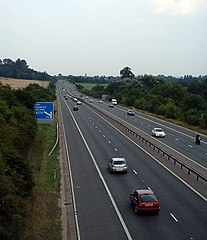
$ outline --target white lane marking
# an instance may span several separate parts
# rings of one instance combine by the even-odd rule
[[[207,170],[207,168],[202,165],[198,163],[192,159],[188,157],[176,150],[162,142],[156,139],[156,141],[157,141],[170,149],[174,151],[182,156],[183,156],[189,160],[190,161],[202,168],[206,170]],[[145,134],[149,136],[150,136],[150,135],[140,129],[133,125],[127,122],[122,119],[121,119],[115,115],[113,115],[117,118],[133,127],[139,129],[139,131],[140,131]],[[165,125],[160,124],[160,125],[175,131],[176,132],[177,132],[186,136],[194,139],[194,137],[192,137],[186,134],[180,132],[176,130],[172,129],[169,127],[163,126]],[[97,115],[103,119],[100,115],[96,113]],[[151,120],[150,120],[148,121],[155,122]],[[115,128],[112,124],[109,125],[113,126]],[[104,120],[107,122],[109,121]],[[203,142],[206,144],[207,144],[207,143]],[[116,129],[118,130],[117,127]],[[124,133],[123,135],[125,136]],[[141,118],[143,118],[142,116]]]
[[[138,174],[134,169],[133,172],[137,175]]]
[[[153,159],[164,168],[174,176],[178,179],[189,188],[199,196],[205,201],[207,202],[207,198],[205,197],[201,194],[195,189],[186,182],[180,177],[173,172],[173,171],[168,168],[163,164],[156,159],[156,158],[143,148],[140,146],[135,142],[131,139],[118,129],[115,127],[109,122],[101,116],[92,110],[95,114],[96,114],[102,119],[106,122],[112,127],[115,129],[122,135],[130,141],[139,148],[143,151],[149,156]],[[205,169],[207,169],[206,167]],[[144,183],[144,180],[143,181]]]
[[[97,128],[97,126],[94,127]]]
[[[106,183],[102,174],[94,157],[83,135],[71,111],[67,105],[67,107],[78,130],[85,145],[90,155],[95,167],[102,182],[111,201],[117,215],[124,230],[127,236],[128,240],[133,240],[128,229],[120,212],[117,205],[116,204],[115,200],[114,200],[112,195]]]
[[[150,189],[152,188],[148,187],[149,190],[152,190]]]
[[[115,151],[118,151],[117,148],[114,148]]]
[[[109,189],[99,168],[97,163],[87,143],[78,125],[74,119],[76,126],[80,134],[91,157],[97,171],[100,178],[101,179],[104,186],[112,203],[113,206],[119,219],[124,230],[126,234],[128,239],[131,240],[132,240],[132,238],[127,227],[121,214]]]
[[[191,145],[187,145],[191,148],[193,148],[193,146]]]
[[[102,136],[105,138],[105,135]]]
[[[74,186],[73,182],[71,166],[70,161],[68,147],[66,143],[67,142],[66,138],[65,129],[63,122],[63,117],[62,113],[61,104],[59,104],[60,106],[61,119],[63,128],[63,134],[65,145],[67,157],[68,167],[69,174],[71,187],[72,198],[74,211],[75,219],[75,226],[77,234],[77,240],[80,240],[80,232],[78,223],[78,219],[76,203],[75,195],[74,190]]]
[[[150,127],[150,125],[148,125],[146,126]]]
[[[177,222],[178,222],[178,219],[171,213],[170,212],[171,217]]]
[[[108,143],[111,144],[111,143],[108,139]]]
[[[177,141],[179,141],[179,139],[177,138],[174,139]]]
[[[99,130],[99,133],[101,133],[101,130]]]

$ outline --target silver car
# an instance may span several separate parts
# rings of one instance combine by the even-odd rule
[[[121,157],[115,158],[116,157],[112,158],[108,161],[108,171],[109,169],[110,173],[117,172],[122,172],[127,173],[128,169],[127,163],[125,158]]]

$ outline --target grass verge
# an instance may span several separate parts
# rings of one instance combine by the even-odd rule
[[[54,144],[56,140],[56,127],[54,123],[52,126],[46,125],[38,125],[38,134],[29,155],[28,160],[33,170],[33,174],[35,185],[32,196],[28,200],[26,204],[25,209],[26,218],[24,224],[24,229],[22,235],[22,240],[26,240],[30,239],[37,240],[61,240],[61,210],[58,203],[58,200],[60,196],[60,176],[59,155],[59,151],[58,146],[55,150],[51,156],[48,155]]]

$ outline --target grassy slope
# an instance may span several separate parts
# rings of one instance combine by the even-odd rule
[[[84,89],[89,90],[90,90],[98,84],[95,83],[78,83],[76,84],[80,85],[84,87]],[[106,87],[108,84],[99,84],[102,86]]]
[[[55,123],[53,126],[39,125],[39,130],[38,135],[29,156],[29,161],[33,169],[35,184],[33,194],[26,204],[26,209],[27,217],[25,221],[25,225],[23,235],[21,239],[24,240],[28,239],[45,240],[57,240],[61,239],[61,230],[60,209],[58,205],[58,200],[60,193],[60,179],[59,158],[58,160],[59,152],[58,147],[51,156],[47,156],[56,140],[56,128]]]

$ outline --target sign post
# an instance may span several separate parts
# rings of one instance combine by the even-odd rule
[[[54,103],[52,102],[36,102],[34,106],[35,115],[38,123],[43,124],[51,124],[54,120]]]

